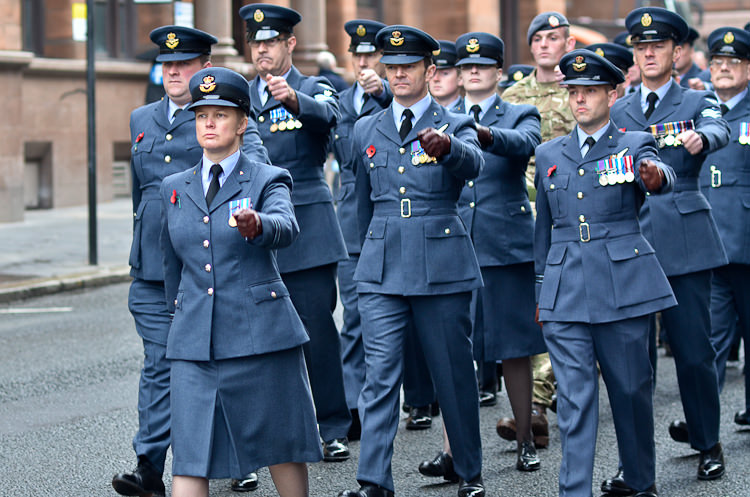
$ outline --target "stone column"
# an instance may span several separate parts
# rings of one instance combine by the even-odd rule
[[[294,63],[304,74],[317,74],[317,67],[314,59],[320,51],[328,49],[326,42],[326,8],[324,0],[293,0],[290,6],[301,14],[302,20],[294,29],[298,42],[294,54]]]
[[[194,6],[195,10],[195,27],[216,36],[219,40],[217,44],[212,47],[212,60],[215,65],[224,65],[228,62],[238,62],[242,60],[237,51],[234,45],[234,40],[232,36],[233,16],[238,15],[232,8],[232,0],[195,0]]]

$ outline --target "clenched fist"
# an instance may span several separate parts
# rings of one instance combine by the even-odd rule
[[[644,184],[648,191],[656,191],[660,189],[664,182],[664,173],[656,164],[649,160],[641,160],[639,167],[639,174]]]
[[[490,129],[488,127],[477,124],[476,126],[477,134],[478,139],[482,148],[486,148],[493,143],[493,136]]]
[[[262,233],[262,224],[259,216],[256,210],[244,208],[234,213],[233,216],[237,222],[237,228],[241,236],[245,237],[250,241]]]
[[[435,128],[426,128],[419,131],[417,135],[421,145],[425,152],[430,156],[438,159],[450,153],[451,143],[449,136],[436,130]]]

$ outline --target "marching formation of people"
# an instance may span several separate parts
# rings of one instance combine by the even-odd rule
[[[172,496],[207,497],[209,479],[231,478],[234,492],[258,488],[257,468],[267,467],[281,497],[308,495],[307,462],[349,460],[351,441],[359,440],[358,485],[338,497],[391,497],[396,493],[391,463],[402,408],[408,413],[406,429],[427,429],[438,412],[443,417],[443,445],[417,468],[421,474],[458,483],[458,497],[484,497],[479,407],[497,404],[497,391],[505,384],[513,417],[497,420],[497,435],[517,443],[516,470],[532,472],[543,464],[537,450],[550,444],[547,409],[556,409],[562,454],[559,496],[592,496],[600,375],[606,386],[616,432],[619,466],[600,486],[605,495],[648,497],[657,495],[654,432],[660,428],[700,453],[696,478],[710,481],[725,475],[719,396],[731,347],[750,340],[750,151],[750,30],[722,26],[708,36],[709,70],[702,73],[691,57],[698,34],[676,13],[660,7],[640,7],[626,16],[627,31],[612,41],[576,49],[567,18],[558,12],[539,13],[528,27],[527,39],[534,65],[504,68],[505,42],[493,33],[473,32],[442,41],[415,27],[354,18],[345,24],[355,83],[339,93],[340,82],[327,79],[334,63],[321,59],[321,76],[304,76],[292,63],[300,14],[288,7],[253,3],[240,9],[256,74],[253,79],[211,64],[212,35],[193,28],[166,25],[151,32],[162,68],[165,98],[134,110],[130,118],[134,217],[129,306],[145,351],[138,396],[139,429],[132,440],[138,466],[112,478],[118,494],[144,497],[165,496],[163,476],[168,447],[172,447]],[[684,418],[661,428],[653,413],[657,334],[672,348]],[[336,200],[324,178],[324,163],[331,152],[340,166],[340,186]],[[746,405],[733,416],[737,425],[750,425],[750,375],[746,375]],[[343,327],[338,331],[332,315],[339,297],[343,307]]]

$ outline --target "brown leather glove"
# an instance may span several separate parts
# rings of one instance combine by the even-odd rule
[[[649,160],[642,160],[639,166],[639,174],[647,190],[652,192],[657,191],[661,188],[664,182],[664,173],[656,164]]]
[[[237,222],[237,228],[241,236],[245,237],[250,241],[262,233],[262,224],[258,213],[254,210],[245,208],[235,213],[234,216]]]
[[[478,124],[476,125],[477,135],[478,139],[482,148],[485,148],[492,144],[494,140],[494,138],[489,128]]]
[[[451,143],[449,136],[440,132],[433,128],[426,128],[419,131],[417,135],[421,145],[425,152],[430,156],[438,159],[450,153]]]

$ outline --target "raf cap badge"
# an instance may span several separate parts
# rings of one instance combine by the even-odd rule
[[[165,42],[166,47],[170,49],[172,49],[176,48],[179,44],[180,39],[176,37],[175,33],[169,33]]]
[[[732,32],[728,32],[724,35],[723,40],[725,44],[732,44],[735,39],[735,38]]]
[[[522,71],[519,70],[514,73],[513,76],[514,81],[519,81],[524,78]]]
[[[572,68],[577,72],[581,72],[585,70],[587,65],[584,60],[583,56],[580,55],[575,58],[575,62],[572,64]]]
[[[556,16],[552,15],[551,15],[548,20],[549,25],[553,27],[554,28],[559,26],[560,22],[558,18]]]
[[[361,24],[357,26],[356,32],[357,36],[361,37],[365,36],[366,32],[366,31],[365,27]]]
[[[468,42],[466,46],[466,50],[470,53],[474,53],[478,51],[480,47],[479,43],[477,38],[471,38]]]
[[[602,48],[597,48],[595,51],[596,54],[602,57],[606,56]]]
[[[199,84],[200,91],[206,93],[210,93],[216,88],[215,79],[212,75],[208,75],[203,78],[203,83]]]
[[[255,22],[259,23],[263,21],[265,16],[261,9],[257,9],[254,13],[253,18]]]
[[[647,12],[642,15],[641,20],[641,25],[645,27],[651,26],[652,22],[652,17]]]
[[[391,45],[395,46],[399,46],[403,44],[404,40],[404,37],[402,37],[402,33],[399,31],[393,31],[390,40]]]

